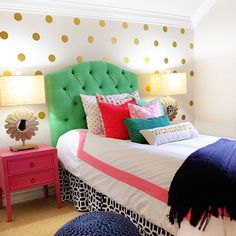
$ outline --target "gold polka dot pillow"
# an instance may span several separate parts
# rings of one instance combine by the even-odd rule
[[[171,142],[173,142],[188,139],[195,138],[199,136],[197,129],[189,122],[185,122],[179,124],[156,128],[146,130],[142,130],[140,131],[150,145],[159,145]]]

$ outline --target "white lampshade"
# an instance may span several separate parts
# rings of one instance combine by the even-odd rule
[[[154,74],[150,75],[150,93],[151,95],[162,96],[166,96],[182,94],[186,94],[187,92],[187,88],[186,73],[167,73],[163,74]]]
[[[45,102],[44,78],[44,77],[40,75],[38,76],[4,76],[0,77],[0,106],[26,105],[31,104],[44,104]]]

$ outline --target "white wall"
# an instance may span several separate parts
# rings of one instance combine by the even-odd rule
[[[195,124],[201,133],[232,137],[236,138],[236,77],[235,73],[236,65],[236,13],[235,15],[236,4],[236,0],[217,0],[215,5],[213,7],[200,23],[194,31],[195,51],[195,70],[196,72],[194,85],[195,105]]]

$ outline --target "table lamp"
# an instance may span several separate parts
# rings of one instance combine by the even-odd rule
[[[0,106],[13,106],[24,105],[45,104],[44,76],[38,75],[40,76],[4,76],[0,77]],[[7,134],[9,134],[11,138],[22,141],[22,145],[18,145],[10,146],[10,150],[15,151],[37,148],[37,144],[26,144],[25,141],[31,139],[31,137],[35,135],[35,131],[37,131],[39,122],[37,120],[37,116],[35,116],[33,112],[26,110],[28,109],[19,108],[12,113],[8,115],[5,121],[6,123],[5,127]]]
[[[187,82],[186,73],[162,73],[158,74],[154,74],[150,75],[150,93],[151,95],[160,96],[167,96],[162,98],[161,101],[165,114],[167,114],[170,120],[170,121],[174,120],[177,114],[178,106],[178,105],[175,99],[171,97],[168,96],[172,95],[176,95],[185,94],[187,93]]]

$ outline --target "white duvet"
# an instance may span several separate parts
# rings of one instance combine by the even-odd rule
[[[193,227],[185,220],[181,225],[180,230],[177,225],[172,225],[168,222],[167,215],[169,211],[169,207],[163,202],[138,189],[127,184],[119,181],[100,171],[83,161],[78,156],[78,146],[81,132],[86,130],[71,130],[60,137],[57,144],[58,156],[62,165],[70,172],[84,181],[88,184],[117,202],[144,217],[151,222],[165,229],[174,235],[181,236],[231,236],[236,235],[236,223],[226,219],[216,218],[212,217],[204,233]],[[201,135],[197,138],[191,139],[165,144],[158,146],[153,146],[133,143],[128,140],[121,140],[113,139],[87,133],[84,149],[86,152],[109,165],[113,166],[119,169],[137,176],[168,190],[172,179],[175,173],[182,163],[190,154],[198,149],[218,140],[218,137],[206,136]]]

